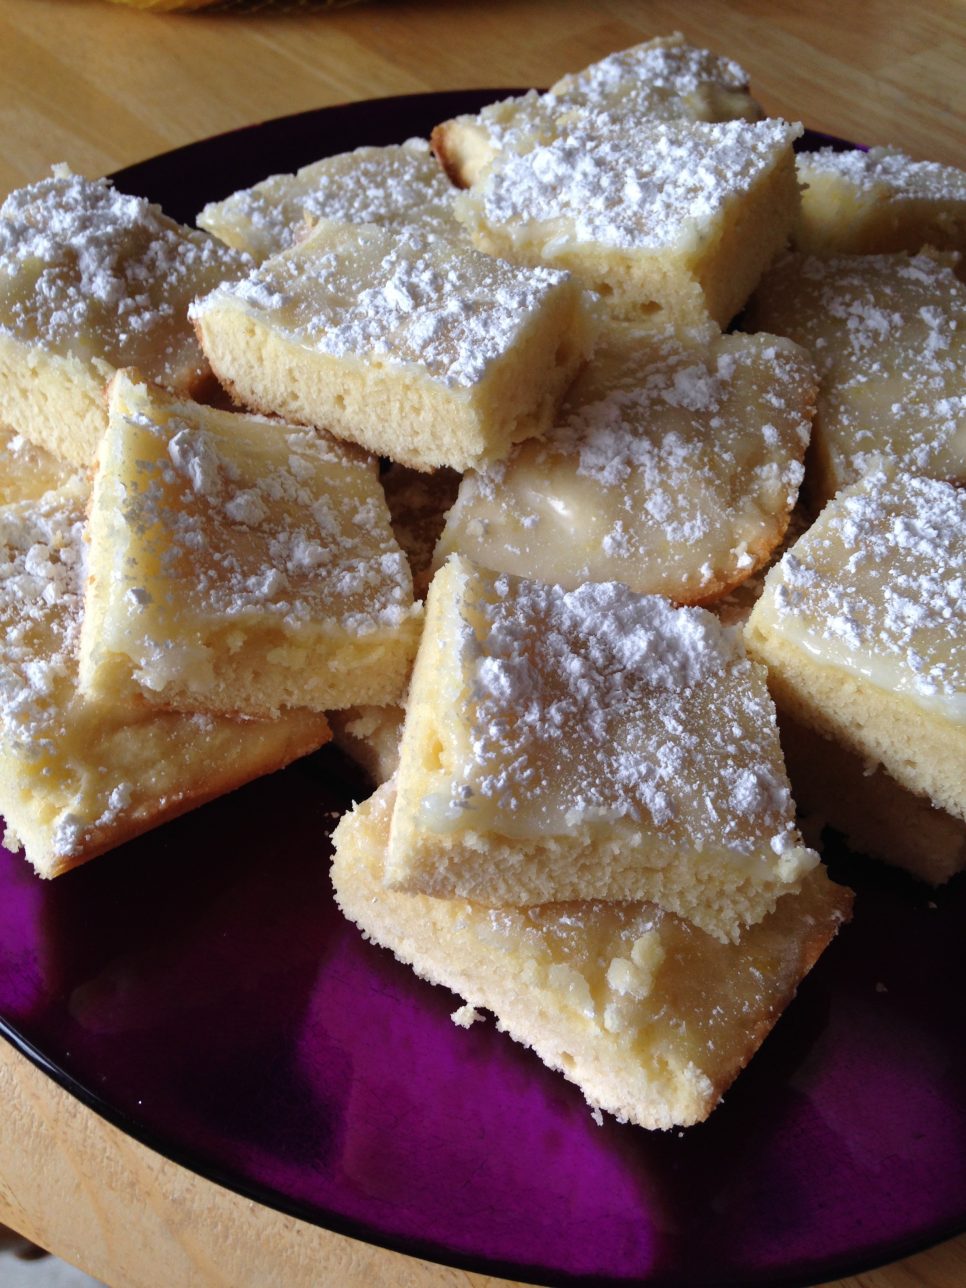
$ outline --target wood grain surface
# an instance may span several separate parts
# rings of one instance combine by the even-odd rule
[[[807,0],[781,5],[762,0],[708,0],[690,5],[630,0],[372,1],[345,8],[238,6],[225,13],[164,14],[141,12],[96,0],[0,0],[0,108],[5,144],[0,161],[0,191],[40,178],[59,160],[88,175],[106,173],[189,141],[279,115],[374,96],[478,86],[544,84],[620,47],[673,30],[739,60],[750,72],[753,91],[768,110],[861,142],[895,143],[917,156],[966,164],[966,0]],[[390,1254],[293,1220],[204,1181],[137,1144],[91,1113],[0,1039],[0,1219],[115,1288],[329,1288],[440,1288],[461,1285],[482,1288],[498,1281]],[[965,1236],[898,1264],[841,1281],[843,1288],[961,1288],[966,1282]]]
[[[105,173],[191,140],[277,115],[367,97],[447,88],[544,84],[613,50],[679,28],[690,39],[735,57],[750,71],[753,89],[767,109],[861,142],[895,142],[924,157],[961,164],[966,127],[965,6],[962,0],[809,0],[781,5],[762,0],[706,0],[696,5],[628,0],[489,0],[485,2],[376,0],[330,11],[258,9],[251,13],[151,14],[91,0],[0,0],[0,95],[5,142],[0,168],[0,190],[44,176],[52,161],[65,160],[87,174]]]

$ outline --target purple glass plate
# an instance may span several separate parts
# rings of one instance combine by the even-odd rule
[[[836,1277],[901,1257],[966,1228],[966,1038],[961,998],[966,884],[961,878],[939,893],[844,853],[833,856],[833,873],[858,889],[855,917],[817,966],[751,1065],[707,1123],[683,1132],[649,1133],[608,1120],[598,1128],[577,1090],[485,1023],[462,1032],[448,1018],[457,1003],[363,940],[334,908],[328,880],[329,832],[337,815],[366,790],[338,754],[328,749],[47,884],[36,879],[22,860],[0,852],[0,1032],[79,1098],[144,1143],[226,1186],[303,1219],[412,1254],[497,1275],[554,1284],[795,1285]],[[191,220],[204,202],[327,153],[424,134],[439,119],[476,108],[495,94],[482,91],[377,101],[301,114],[195,144],[121,172],[118,186],[151,197],[180,219]]]

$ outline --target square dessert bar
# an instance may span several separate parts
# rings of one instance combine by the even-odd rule
[[[150,701],[173,708],[269,718],[285,707],[326,708],[400,700],[415,654],[423,612],[413,600],[409,566],[393,535],[374,460],[305,428],[180,401],[122,371],[110,385],[110,426],[102,442],[91,507],[89,585],[80,659],[81,688],[92,698],[130,692],[134,682]]]
[[[684,340],[627,327],[610,329],[568,393],[554,427],[543,438],[517,445],[505,460],[464,476],[436,553],[437,565],[455,551],[488,568],[552,582],[573,590],[584,581],[619,581],[642,593],[665,595],[680,603],[704,602],[720,596],[764,564],[781,539],[801,481],[815,394],[814,370],[808,353],[786,340],[767,336],[719,335]]]
[[[5,845],[20,848],[41,876],[53,877],[203,802],[284,765],[328,741],[326,719],[313,713],[293,712],[272,723],[154,712],[120,697],[91,701],[78,690],[77,654],[83,609],[85,487],[74,482],[39,499],[0,507],[0,811],[6,823]]]
[[[566,899],[648,899],[725,940],[766,915],[818,861],[799,838],[763,670],[747,660],[737,638],[702,609],[676,608],[660,597],[637,595],[617,583],[586,584],[575,591],[504,575],[496,577],[454,557],[436,574],[427,599],[427,621],[410,689],[386,871],[391,888],[496,905],[528,905]]]
[[[774,911],[744,932],[738,944],[725,944],[649,903],[583,901],[519,909],[494,909],[468,902],[401,893],[385,888],[384,875],[393,792],[391,782],[341,820],[336,830],[332,877],[339,906],[370,940],[389,949],[424,978],[454,990],[473,1008],[491,1010],[499,1027],[577,1085],[591,1105],[646,1128],[665,1129],[703,1121],[756,1050],[810,968],[850,913],[851,892],[830,882],[820,866],[805,876],[798,893],[780,899]]]
[[[75,465],[90,466],[107,420],[103,389],[115,370],[130,364],[169,389],[187,393],[199,386],[209,371],[186,315],[191,298],[244,271],[249,261],[202,232],[178,226],[145,200],[118,193],[107,180],[89,180],[59,167],[51,178],[10,194],[0,209],[0,396],[4,421],[16,431]]]
[[[746,330],[760,329],[788,336],[812,351],[820,379],[807,484],[810,501],[816,507],[859,476],[890,463],[913,473],[966,482],[966,286],[956,277],[954,256],[926,253],[917,255],[786,256],[764,276],[747,315]]]
[[[402,144],[383,147],[364,147],[315,162],[292,175],[276,175],[218,202],[207,204],[198,217],[197,223],[229,245],[260,261],[293,245],[319,217],[346,224],[374,224],[389,228],[418,227],[452,236],[460,232],[452,213],[453,189],[436,162],[425,140],[411,139]]]
[[[680,32],[616,52],[576,73],[564,76],[544,95],[534,91],[491,104],[475,115],[464,115],[438,125],[432,135],[433,148],[451,180],[462,188],[476,184],[484,167],[504,148],[513,147],[522,136],[549,138],[559,132],[561,120],[576,109],[606,112],[640,120],[700,120],[712,122],[734,119],[758,120],[763,113],[748,92],[748,76],[737,63],[686,43]]]
[[[915,253],[927,245],[936,249],[966,250],[966,172],[955,167],[916,160],[895,149],[878,147],[867,151],[823,149],[798,155],[798,175],[804,185],[800,218],[792,241],[796,249],[815,255],[876,254],[904,251]]]
[[[663,325],[698,326],[710,318],[723,327],[741,309],[767,265],[787,243],[800,202],[791,143],[803,130],[780,120],[711,124],[691,122],[629,124],[624,118],[576,112],[564,131],[548,141],[534,140],[500,154],[475,187],[457,196],[455,211],[481,249],[517,262],[566,268],[602,297],[614,315],[628,320],[656,314]]]
[[[766,578],[765,590],[744,628],[749,650],[766,664],[776,703],[802,725],[841,743],[871,766],[879,765],[902,786],[961,819],[966,819],[966,560],[966,491],[946,483],[898,473],[871,475],[838,495]]]
[[[195,305],[193,314],[204,349],[218,377],[244,405],[312,424],[418,470],[447,466],[460,470],[504,454],[513,442],[541,433],[549,426],[560,398],[593,346],[597,324],[572,276],[548,269],[525,269],[486,256],[466,246],[416,232],[394,233],[373,226],[347,227],[322,220],[304,241],[259,266],[246,281],[217,290]]]

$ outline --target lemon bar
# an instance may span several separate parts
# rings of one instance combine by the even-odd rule
[[[422,608],[414,604],[408,562],[394,539],[374,460],[303,428],[180,401],[122,371],[110,385],[110,426],[102,443],[91,508],[89,589],[80,651],[80,683],[88,696],[106,697],[137,685],[150,700],[172,708],[269,718],[285,706],[323,710],[361,703],[392,703],[402,696],[418,642]]]
[[[701,608],[675,608],[661,597],[637,595],[618,583],[587,584],[573,591],[505,575],[495,577],[454,556],[434,577],[427,602],[427,620],[408,698],[386,875],[393,888],[496,905],[528,905],[564,899],[648,899],[723,939],[736,939],[742,927],[760,920],[818,861],[798,836],[764,672],[747,660],[738,639]]]
[[[679,32],[619,51],[576,73],[564,76],[544,95],[534,91],[491,104],[475,115],[464,115],[438,125],[432,135],[433,148],[451,180],[462,188],[476,184],[484,167],[503,149],[514,145],[522,134],[547,139],[559,132],[561,119],[577,110],[609,113],[640,120],[697,120],[713,122],[735,119],[758,120],[763,113],[749,94],[747,73],[734,61],[688,44]]]
[[[766,664],[777,705],[809,729],[839,742],[869,765],[879,765],[903,787],[961,819],[966,819],[966,602],[963,591],[966,568],[966,492],[945,482],[878,472],[840,493],[766,578],[765,589],[744,629],[749,650]]]
[[[966,250],[966,170],[933,162],[917,161],[897,149],[878,147],[867,150],[836,151],[830,148],[800,154],[797,159],[799,177],[804,186],[800,218],[792,242],[799,251],[814,255],[877,254],[904,251],[915,253],[927,245],[938,249]]]
[[[351,227],[321,220],[303,242],[260,265],[244,282],[218,289],[194,306],[193,314],[206,354],[219,378],[244,405],[320,427],[412,468],[427,470],[445,466],[459,470],[506,453],[512,443],[546,430],[561,396],[592,348],[597,324],[572,276],[554,270],[521,268],[483,255],[471,248],[413,231],[400,235],[372,226]]]
[[[5,845],[20,848],[41,876],[53,877],[203,802],[280,767],[326,742],[330,734],[323,716],[295,711],[272,723],[154,712],[119,698],[92,702],[77,686],[77,653],[83,609],[85,487],[74,481],[35,500],[0,507],[0,811],[6,823]]]
[[[821,866],[808,874],[797,894],[781,899],[775,910],[733,944],[723,944],[673,915],[647,903],[575,902],[521,909],[492,909],[468,902],[400,893],[387,889],[383,881],[393,790],[391,782],[338,823],[332,876],[339,905],[373,942],[390,949],[424,978],[454,990],[472,1007],[492,1011],[499,1027],[577,1085],[591,1105],[646,1128],[668,1129],[704,1120],[757,1049],[806,974],[850,913],[851,892],[830,882]]]
[[[711,124],[696,122],[648,123],[631,127],[622,118],[577,113],[561,134],[546,142],[540,140],[500,153],[475,187],[458,195],[454,211],[481,250],[521,263],[566,268],[604,299],[613,316],[628,320],[650,315],[663,325],[698,326],[710,318],[723,328],[746,302],[764,269],[787,242],[798,211],[799,197],[792,144],[802,127],[779,120]]]
[[[202,232],[180,227],[147,201],[117,192],[107,180],[89,180],[59,167],[52,177],[11,194],[0,208],[0,394],[4,421],[16,431],[74,465],[89,466],[94,460],[97,442],[107,423],[103,389],[116,369],[132,364],[169,389],[186,393],[200,386],[209,371],[186,315],[191,298],[244,271],[249,261]]]
[[[46,491],[64,485],[77,470],[11,428],[0,425],[0,506],[16,501],[37,499]]]
[[[274,175],[219,202],[209,203],[198,216],[197,224],[235,249],[244,251],[259,261],[290,247],[321,217],[348,224],[374,224],[388,228],[415,226],[453,236],[460,230],[452,215],[453,190],[424,140],[411,139],[400,145],[366,147],[323,159],[303,168],[293,175]]]
[[[506,460],[465,475],[435,556],[437,565],[455,550],[486,567],[574,588],[586,581],[620,581],[639,592],[665,595],[683,604],[708,601],[725,593],[764,564],[782,537],[801,482],[815,394],[814,370],[808,353],[786,340],[765,336],[717,335],[708,339],[682,340],[628,328],[610,332],[571,388],[554,428],[544,438],[517,445]]]
[[[808,482],[809,497],[816,507],[865,473],[890,464],[914,473],[966,483],[966,286],[957,278],[953,256],[895,254],[829,257],[789,255],[765,275],[748,313],[746,326],[788,336],[812,351],[820,379]]]

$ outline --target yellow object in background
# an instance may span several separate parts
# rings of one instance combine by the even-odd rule
[[[167,10],[195,10],[214,6],[219,0],[113,0],[114,3],[119,3],[142,9]]]
[[[250,10],[272,7],[274,0],[112,0],[112,2],[134,8],[158,11],[183,11],[207,9],[227,9]],[[276,7],[283,9],[340,7],[354,2],[354,0],[280,0]]]

